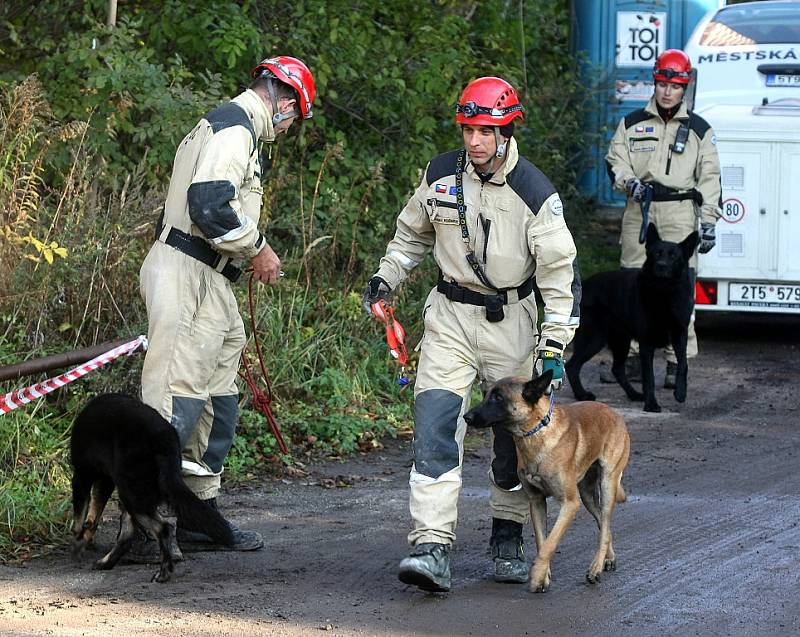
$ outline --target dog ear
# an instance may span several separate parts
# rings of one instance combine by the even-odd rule
[[[646,238],[645,247],[648,248],[654,243],[660,241],[660,236],[655,225],[652,222],[648,225]]]
[[[544,393],[549,386],[552,380],[553,374],[553,370],[547,370],[540,376],[536,377],[525,383],[522,393],[523,399],[530,404],[535,404]]]
[[[694,231],[683,240],[680,244],[684,257],[688,261],[694,253],[694,252],[698,245],[700,240],[698,231]]]

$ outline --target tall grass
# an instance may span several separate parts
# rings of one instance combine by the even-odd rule
[[[152,240],[152,230],[165,189],[151,186],[138,170],[119,181],[103,179],[103,159],[86,154],[81,135],[86,123],[60,124],[53,118],[35,76],[7,91],[0,109],[0,231],[0,366],[146,332],[146,316],[138,291],[138,268]],[[276,414],[296,457],[322,453],[338,456],[377,445],[377,437],[411,426],[410,391],[402,393],[394,381],[398,370],[383,341],[382,326],[364,315],[359,292],[343,282],[336,264],[348,262],[327,239],[342,225],[336,218],[319,221],[316,209],[320,194],[317,190],[303,197],[302,245],[284,257],[285,278],[278,286],[254,286],[256,331],[273,383]],[[98,370],[35,403],[0,417],[0,560],[23,556],[65,540],[69,515],[68,437],[72,419],[89,396],[111,390],[138,394],[142,357],[133,356]],[[276,453],[276,443],[262,414],[252,410],[247,390],[242,392],[240,424],[225,476],[233,480],[247,479],[262,467],[293,461]],[[66,172],[53,174],[47,160],[54,143],[66,144],[74,161]],[[0,383],[0,395],[43,379],[44,375]],[[335,145],[318,168],[318,184],[329,162],[336,161],[340,151]],[[249,318],[246,285],[237,288],[242,313]],[[369,206],[369,191],[361,196],[358,206]]]

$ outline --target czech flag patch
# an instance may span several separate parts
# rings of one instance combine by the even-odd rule
[[[438,193],[447,193],[448,189],[447,185],[445,184],[436,184],[435,188],[435,192]]]

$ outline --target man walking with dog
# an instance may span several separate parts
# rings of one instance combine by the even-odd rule
[[[715,246],[715,225],[721,214],[720,164],[713,130],[705,120],[691,111],[695,75],[689,58],[682,50],[670,49],[659,55],[653,69],[654,94],[645,108],[631,112],[621,120],[612,139],[606,158],[609,175],[615,190],[626,193],[628,197],[622,219],[620,268],[640,268],[645,260],[644,238],[647,224],[654,223],[662,240],[680,242],[699,227],[701,241],[697,251],[704,254]],[[664,387],[674,389],[677,363],[674,351],[669,346],[665,353],[667,364]],[[639,360],[632,349],[625,367],[629,377],[639,378]],[[697,356],[698,346],[692,318],[690,325],[687,358]],[[600,376],[604,382],[617,382],[609,373]],[[696,271],[696,254],[691,261],[692,280]]]
[[[263,143],[271,144],[295,122],[310,118],[316,86],[311,72],[301,60],[285,55],[264,60],[251,71],[251,86],[234,99],[205,115],[183,140],[176,153],[168,194],[155,234],[155,241],[140,270],[140,290],[147,306],[149,346],[142,371],[142,398],[177,429],[182,447],[182,470],[186,483],[197,496],[215,508],[224,462],[233,441],[238,407],[237,371],[246,336],[232,287],[248,265],[255,280],[270,284],[279,280],[281,262],[258,227],[262,202],[260,151]],[[177,518],[177,539],[182,550],[218,550],[224,547]],[[242,531],[232,524],[235,550],[257,550],[264,545],[259,533]],[[140,550],[146,560],[157,548]]]
[[[363,295],[366,309],[395,290],[431,249],[440,271],[438,283],[426,298],[424,314],[425,327],[415,385],[414,463],[410,475],[410,511],[414,526],[408,536],[411,552],[398,567],[401,581],[431,591],[448,591],[451,583],[451,548],[456,538],[457,509],[466,425],[463,418],[476,379],[486,388],[501,377],[553,370],[550,392],[560,387],[563,375],[562,355],[579,322],[580,282],[573,239],[565,222],[562,201],[547,177],[519,153],[513,134],[516,119],[523,120],[523,108],[514,87],[500,77],[482,77],[467,84],[456,107],[456,121],[461,127],[463,147],[431,159],[421,183],[399,215],[396,232]],[[490,504],[493,518],[491,541],[496,581],[525,583],[528,569],[523,552],[522,528],[529,518],[529,504],[517,477],[516,450],[508,432],[495,433],[490,476]],[[544,316],[538,336],[534,278],[544,300]]]

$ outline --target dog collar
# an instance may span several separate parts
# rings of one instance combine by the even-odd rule
[[[523,438],[531,436],[537,433],[549,424],[551,420],[554,408],[555,400],[555,390],[551,389],[549,409],[548,412],[537,425],[531,430],[522,434]]]

